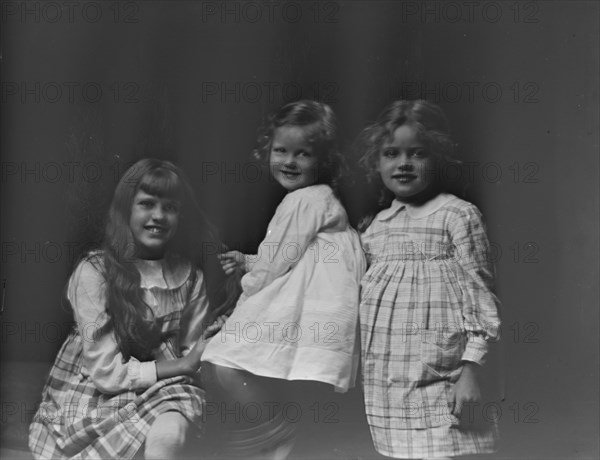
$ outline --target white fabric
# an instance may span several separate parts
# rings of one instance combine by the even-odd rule
[[[358,356],[357,329],[360,281],[366,266],[358,236],[349,225],[346,213],[328,185],[315,185],[291,192],[282,201],[269,225],[267,234],[254,258],[248,257],[251,270],[242,279],[243,293],[235,310],[222,329],[209,343],[203,355],[203,360],[229,367],[243,369],[258,375],[291,380],[312,380],[328,383],[343,391],[353,384],[356,373]]]

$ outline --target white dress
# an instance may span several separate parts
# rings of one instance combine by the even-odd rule
[[[208,343],[202,360],[225,366],[245,370],[257,375],[288,380],[311,380],[331,384],[339,391],[344,391],[354,384],[358,361],[358,343],[357,330],[360,281],[367,267],[357,234],[350,226],[344,209],[328,185],[315,185],[291,192],[283,199],[269,225],[266,237],[261,244],[257,255],[252,257],[250,270],[242,279],[243,292],[234,311],[220,332]]]

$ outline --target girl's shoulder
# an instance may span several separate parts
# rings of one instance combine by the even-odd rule
[[[319,184],[302,188],[288,193],[280,204],[276,212],[276,216],[285,216],[284,219],[291,215],[301,218],[304,216],[320,216],[316,219],[320,221],[326,226],[336,225],[346,225],[348,220],[346,211],[341,203],[334,193],[330,186],[323,184]]]
[[[343,209],[340,202],[329,185],[323,184],[319,184],[306,187],[290,192],[285,196],[280,205],[283,208],[289,208],[296,209],[306,207],[318,212],[317,210],[336,213]]]
[[[447,212],[456,215],[457,218],[461,218],[475,216],[481,219],[481,213],[477,206],[472,203],[462,199],[456,196],[451,194],[446,193],[442,195],[444,195],[448,198],[441,208],[442,209]]]
[[[103,250],[95,250],[88,253],[81,258],[75,267],[70,277],[71,283],[79,284],[80,283],[99,283],[105,281]]]
[[[308,186],[288,193],[284,199],[286,201],[322,200],[326,201],[333,200],[337,200],[331,186],[324,184],[318,184],[314,185]]]

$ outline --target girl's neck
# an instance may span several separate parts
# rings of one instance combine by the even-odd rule
[[[142,247],[136,246],[136,253],[135,255],[137,260],[144,261],[158,261],[163,260],[166,256],[168,249],[166,248],[162,248],[158,251],[152,251]]]
[[[296,191],[305,189],[311,187],[319,185],[324,185],[321,183],[312,183],[314,184],[309,184],[299,188],[292,190],[286,190],[286,195],[292,193]],[[326,183],[325,185],[327,185]]]
[[[161,264],[164,260],[164,258],[138,258],[137,260],[136,258],[136,263],[148,265],[157,265]]]
[[[158,263],[160,262],[166,258],[166,252],[161,252],[163,253],[149,254],[139,254],[136,259],[138,261],[141,263]]]
[[[407,206],[414,207],[419,207],[432,200],[436,197],[442,192],[441,187],[437,186],[433,186],[435,187],[430,187],[423,191],[417,194],[407,198],[405,197],[400,198],[396,197],[397,200]]]

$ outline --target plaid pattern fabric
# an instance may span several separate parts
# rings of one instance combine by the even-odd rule
[[[362,369],[367,417],[376,449],[384,455],[407,458],[419,458],[435,456],[452,456],[493,451],[497,435],[496,423],[466,424],[451,414],[449,406],[453,386],[459,376],[463,359],[484,364],[488,341],[496,338],[499,325],[497,298],[492,294],[493,273],[487,256],[489,246],[479,212],[473,205],[450,195],[444,195],[441,206],[425,215],[412,217],[407,209],[397,202],[389,209],[381,212],[361,237],[370,266],[363,280],[360,311],[362,350]]]
[[[29,446],[36,458],[132,458],[140,448],[157,416],[168,411],[178,411],[194,425],[200,426],[204,399],[203,390],[193,385],[191,378],[182,376],[155,381],[155,375],[139,384],[140,362],[132,359],[124,363],[110,331],[98,336],[91,335],[88,326],[92,325],[95,332],[106,322],[104,307],[103,275],[93,262],[94,254],[80,264],[71,276],[68,293],[78,324],[60,349],[43,390],[42,401],[30,427]],[[201,271],[194,277],[189,262],[174,254],[168,254],[163,261],[139,261],[144,300],[152,309],[162,334],[162,343],[151,353],[154,361],[174,360],[182,354],[181,346],[190,347],[200,335],[208,303],[205,293]],[[100,362],[105,365],[106,360],[114,366],[124,365],[108,376],[96,373],[96,385],[91,378],[90,367]],[[102,392],[97,388],[116,388],[110,391]],[[85,317],[94,319],[94,323],[87,323]],[[147,362],[148,367],[155,368],[151,362]]]
[[[74,331],[67,339],[58,354],[43,391],[42,401],[30,427],[29,445],[34,457],[45,459],[68,458],[82,459],[89,458],[103,459],[132,458],[141,447],[152,424],[158,415],[168,411],[178,411],[195,425],[200,426],[204,397],[203,390],[191,384],[191,379],[183,376],[161,380],[140,394],[133,391],[110,395],[99,392],[89,377],[83,376],[80,372],[82,361],[82,337]],[[165,343],[157,352],[157,359],[167,359],[172,357],[172,347]]]

